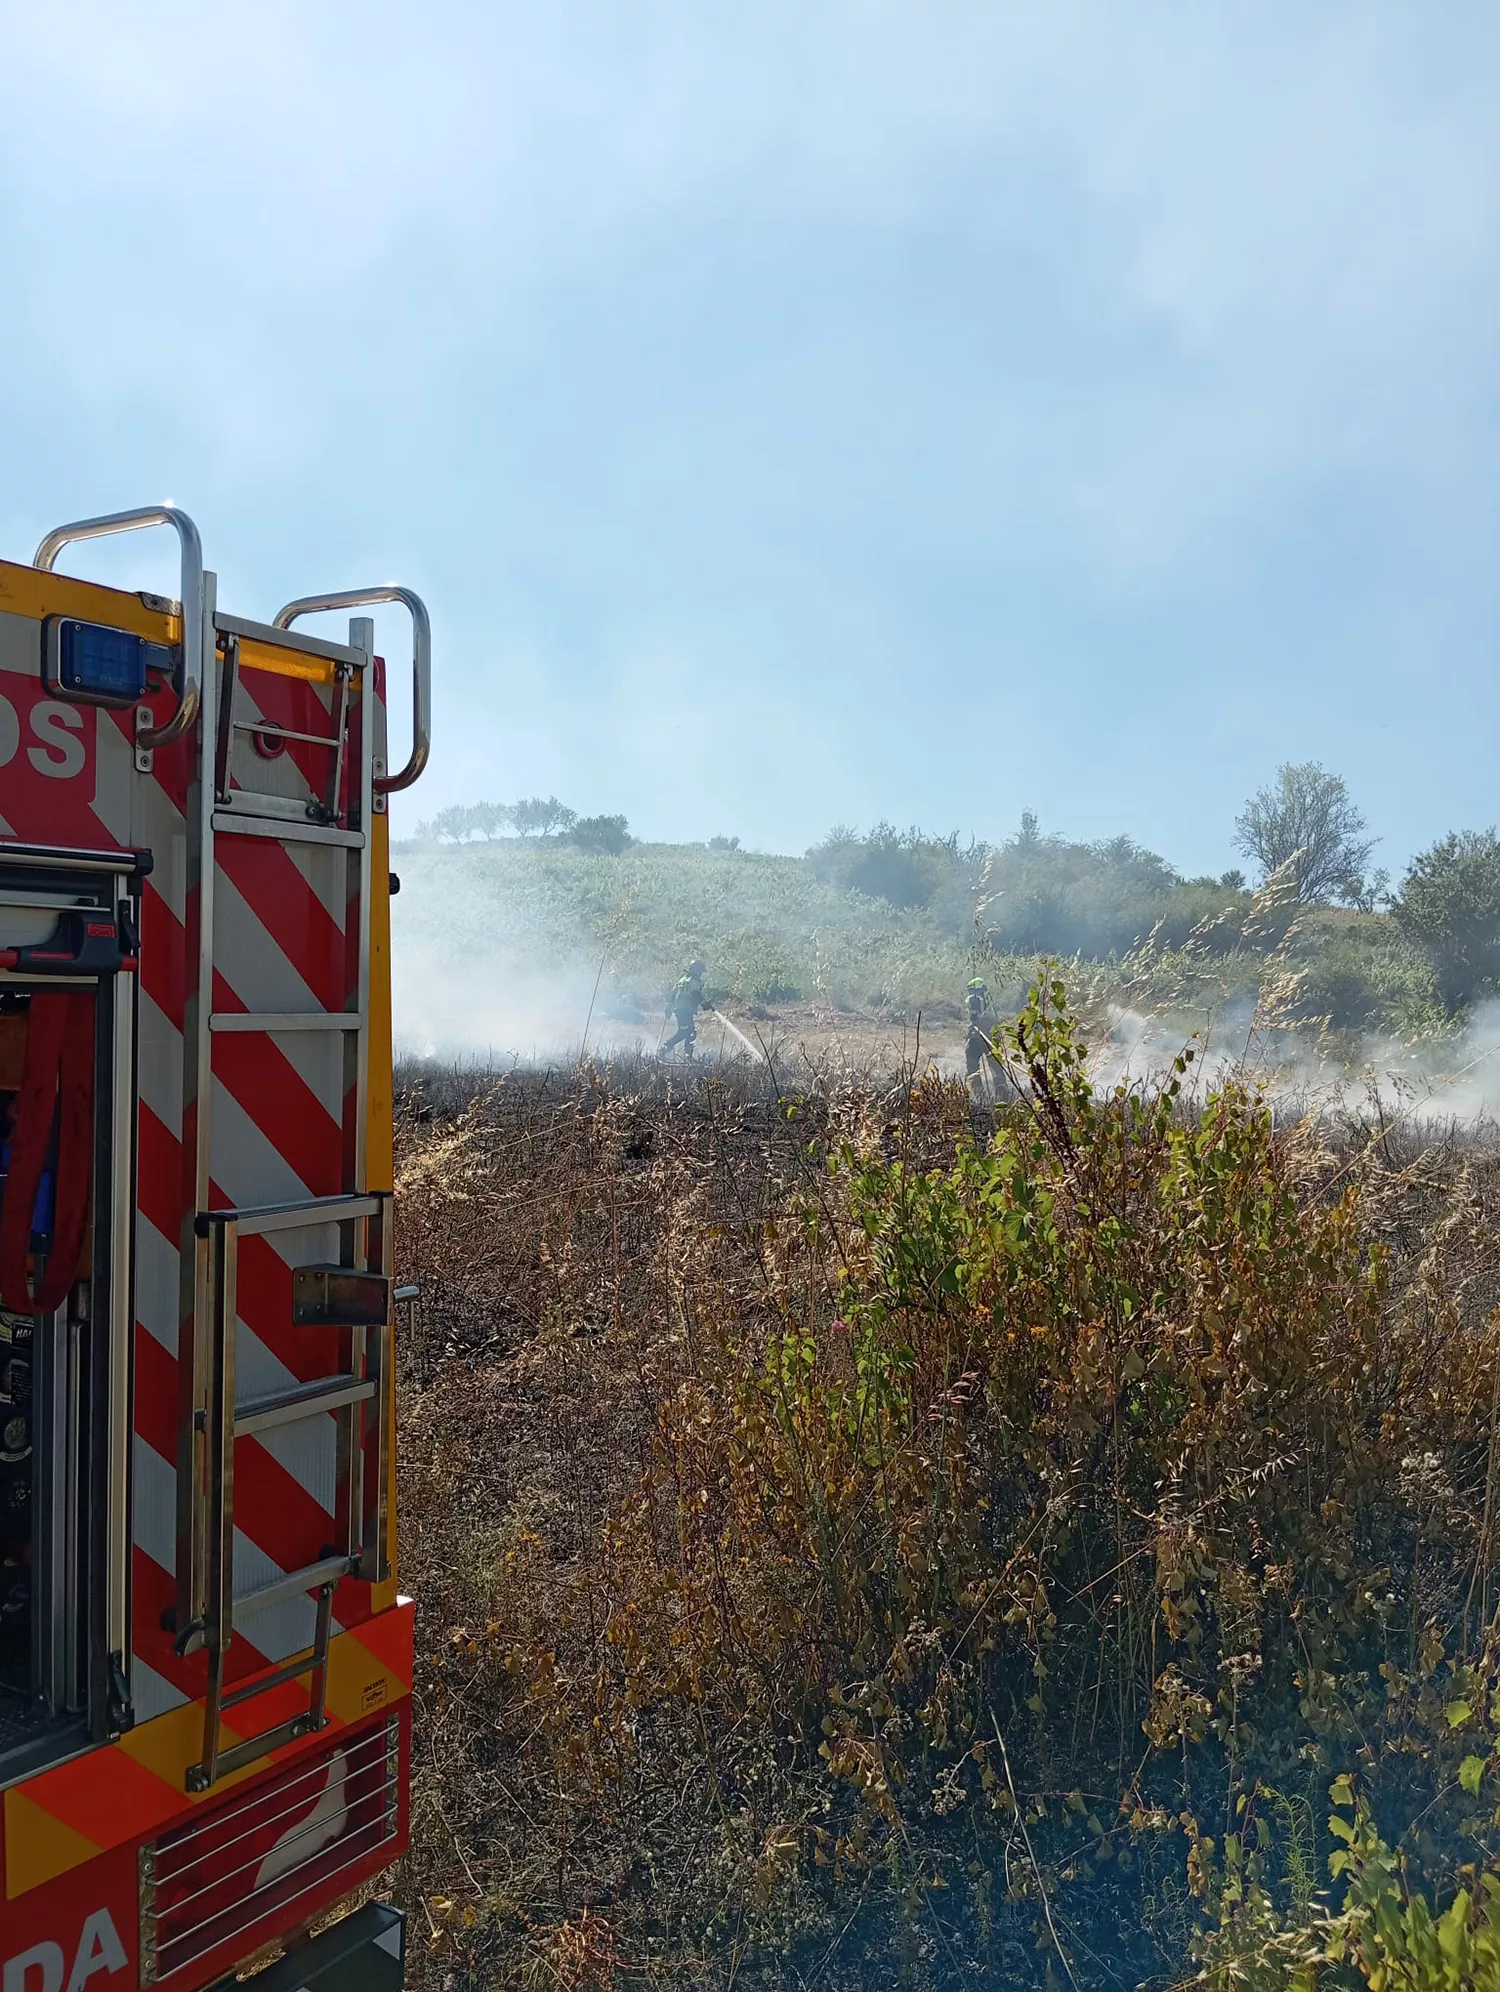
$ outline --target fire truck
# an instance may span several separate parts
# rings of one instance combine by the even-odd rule
[[[429,616],[416,593],[390,586],[303,596],[263,623],[221,611],[192,519],[166,505],[76,522],[47,534],[29,565],[0,563],[0,1984],[5,1992],[193,1991],[258,1966],[264,1990],[401,1985],[403,1922],[371,1884],[407,1846],[413,1611],[395,1571],[393,1189],[388,796],[417,780],[428,757],[431,697]],[[176,531],[180,599],[98,585],[54,571],[71,544],[151,526]],[[412,743],[398,766],[388,756],[384,670],[368,608],[401,603],[413,624]],[[310,614],[348,610],[347,642],[299,628]]]

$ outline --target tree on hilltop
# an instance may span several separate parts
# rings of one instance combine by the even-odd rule
[[[463,842],[472,828],[472,805],[453,804],[439,811],[430,819],[421,821],[415,826],[418,839],[431,839],[441,842]]]
[[[511,820],[511,811],[508,805],[481,802],[450,805],[436,813],[432,819],[418,822],[415,833],[418,839],[463,843],[476,836],[488,841],[502,833]]]
[[[942,836],[926,833],[915,827],[902,832],[883,820],[866,835],[839,824],[805,855],[815,876],[841,890],[857,891],[906,909],[929,907],[949,888],[958,883],[967,902],[969,873],[976,870],[985,853],[976,846],[977,855],[960,849],[957,832]]]
[[[503,834],[512,822],[512,810],[510,805],[488,802],[474,804],[471,812],[474,830],[487,841]]]
[[[1314,762],[1282,764],[1274,782],[1255,793],[1236,820],[1235,846],[1257,861],[1265,878],[1294,861],[1297,899],[1305,904],[1356,900],[1365,892],[1364,872],[1377,839],[1365,837],[1366,821],[1350,797],[1345,780]]]
[[[544,799],[534,797],[521,800],[512,805],[509,814],[515,829],[521,836],[563,834],[571,830],[578,820],[577,813],[564,805],[554,795]]]

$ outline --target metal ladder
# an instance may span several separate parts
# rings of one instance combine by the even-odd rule
[[[379,763],[370,726],[373,623],[354,618],[347,647],[215,615],[212,577],[206,576],[207,655],[219,660],[204,671],[193,824],[199,909],[198,986],[190,992],[185,1034],[185,1101],[195,1107],[198,1194],[191,1259],[193,1350],[193,1420],[183,1437],[179,1474],[177,1650],[181,1656],[206,1647],[208,1663],[202,1754],[185,1779],[195,1793],[282,1745],[324,1726],[334,1593],[346,1575],[376,1582],[386,1577],[386,1450],[392,1385],[391,1304],[392,1244],[388,1197],[364,1193],[364,1159],[368,1074],[370,817],[385,804],[373,785]],[[348,854],[350,898],[359,910],[355,1008],[311,1013],[213,1011],[213,888],[219,835],[251,835],[340,847]],[[222,1032],[338,1031],[344,1042],[343,1190],[337,1195],[236,1209],[208,1209],[213,1039]],[[240,1597],[235,1594],[235,1446],[239,1438],[331,1414],[335,1422],[335,1539],[318,1559]],[[237,1272],[241,1238],[328,1224],[339,1226],[339,1261],[293,1268],[293,1324],[339,1327],[349,1336],[349,1365],[335,1374],[255,1400],[236,1402]],[[330,735],[275,733],[328,747],[330,768],[322,796],[306,803],[231,786],[231,752],[236,733],[266,731],[266,724],[234,716],[242,640],[329,656],[337,692]],[[226,1688],[227,1660],[237,1627],[268,1606],[313,1592],[317,1598],[312,1646],[237,1688]],[[308,1680],[307,1710],[235,1743],[223,1740],[223,1715],[299,1678]],[[355,687],[361,693],[360,768],[346,828],[337,820]]]
[[[385,1451],[391,1358],[388,1197],[354,1195],[200,1214],[197,1230],[208,1246],[211,1297],[207,1421],[208,1499],[204,1614],[178,1640],[180,1651],[192,1651],[199,1631],[210,1657],[202,1759],[187,1775],[188,1790],[199,1791],[283,1743],[323,1727],[334,1589],[343,1576],[359,1575],[376,1582],[386,1574]],[[319,1559],[237,1599],[234,1590],[234,1455],[236,1439],[326,1414],[336,1418],[336,1540]],[[293,1277],[293,1324],[347,1327],[352,1345],[349,1370],[237,1405],[235,1388],[237,1259],[239,1240],[312,1223],[338,1223],[344,1243],[339,1265],[296,1268]],[[225,1691],[225,1665],[236,1626],[267,1606],[315,1590],[318,1603],[312,1648],[238,1688]],[[227,1711],[302,1676],[310,1679],[308,1710],[226,1749],[221,1739],[221,1717]],[[364,1406],[374,1410],[366,1431]]]
[[[369,1012],[370,826],[391,792],[412,786],[427,765],[431,735],[431,634],[427,608],[416,593],[394,584],[302,598],[285,605],[268,627],[216,614],[216,577],[204,568],[200,536],[190,516],[171,505],[153,505],[68,523],[45,535],[32,564],[46,572],[70,543],[159,527],[175,530],[180,549],[180,601],[141,599],[181,618],[181,641],[174,669],[175,705],[161,723],[147,704],[134,711],[135,771],[150,773],[156,751],[188,738],[195,745],[187,824],[187,898],[196,909],[196,962],[190,956],[183,1033],[183,1142],[192,1163],[195,1198],[181,1237],[180,1361],[190,1367],[191,1409],[181,1429],[177,1476],[177,1603],[167,1617],[180,1655],[208,1647],[209,1675],[202,1760],[186,1774],[194,1792],[290,1739],[323,1725],[334,1590],[343,1575],[386,1579],[386,1452],[392,1409],[392,1239],[388,1196],[364,1194]],[[219,831],[341,845],[358,873],[359,984],[354,1008],[309,1015],[213,1012],[215,836]],[[341,1195],[235,1210],[209,1210],[213,1036],[218,1031],[330,1029],[344,1034],[344,1190]],[[234,1594],[234,1448],[237,1438],[330,1413],[337,1419],[338,1543],[319,1559],[236,1601]],[[303,1291],[305,1319],[349,1328],[351,1354],[347,1371],[241,1405],[235,1403],[237,1254],[240,1237],[320,1223],[340,1226],[339,1264],[293,1268],[319,1291]],[[241,637],[331,659],[338,703],[331,736],[299,736],[331,749],[331,767],[322,795],[310,804],[233,789],[232,748],[237,730],[294,736],[286,729],[236,721],[233,708]],[[412,744],[399,770],[388,768],[373,687],[373,623],[352,618],[347,647],[286,633],[303,614],[402,603],[412,620]],[[318,1600],[312,1647],[245,1686],[225,1694],[225,1657],[239,1619],[279,1599],[315,1590]],[[223,1712],[304,1675],[310,1680],[308,1712],[225,1750],[219,1736]],[[358,828],[337,825],[355,683],[361,696]]]

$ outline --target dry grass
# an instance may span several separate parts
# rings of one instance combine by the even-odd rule
[[[825,1165],[843,1144],[877,1175],[897,1157],[909,1177],[949,1170],[975,1130],[961,1090],[871,1075],[814,1077],[793,1103],[748,1066],[683,1079],[645,1067],[552,1074],[407,1073],[399,1105],[400,1274],[424,1290],[401,1343],[403,1583],[420,1599],[414,1845],[399,1882],[411,1910],[416,1987],[776,1986],[992,1983],[1136,1983],[1140,1969],[1092,1952],[1088,1917],[1050,1926],[1067,1884],[1095,1890],[1103,1930],[1122,1914],[1150,1924],[1148,1950],[1186,1962],[1199,1913],[1180,1832],[1135,1846],[1129,1880],[1118,1861],[1120,1782],[1075,1793],[1028,1747],[1014,1765],[999,1726],[945,1756],[925,1737],[920,1764],[937,1779],[920,1803],[880,1795],[860,1724],[843,1720],[843,1687],[860,1670],[814,1626],[825,1594],[787,1547],[802,1540],[784,1515],[727,1572],[714,1569],[725,1541],[754,1534],[743,1504],[771,1481],[721,1476],[737,1391],[793,1326],[819,1347],[840,1305],[840,1265],[868,1284],[843,1183]],[[1478,1350],[1500,1293],[1500,1163],[1488,1141],[1352,1122],[1305,1122],[1277,1134],[1275,1164],[1304,1210],[1328,1213],[1356,1186],[1359,1238],[1389,1256],[1381,1307],[1406,1338],[1414,1378],[1447,1376],[1464,1337]],[[1462,1488],[1439,1460],[1425,1498],[1439,1538],[1465,1500],[1484,1518],[1447,1559],[1435,1541],[1414,1615],[1455,1618],[1454,1572],[1465,1560],[1490,1583],[1494,1462],[1490,1429],[1458,1430]],[[973,1357],[931,1382],[957,1427],[982,1366]],[[976,1655],[969,1712],[1010,1707]],[[774,1640],[737,1616],[753,1596],[758,1612],[790,1614]],[[780,1735],[764,1686],[797,1674]],[[632,1623],[656,1627],[652,1652],[631,1660]],[[1068,1863],[1067,1821],[1100,1858]],[[1449,1409],[1413,1406],[1414,1428],[1438,1430]],[[985,1792],[966,1793],[960,1772],[982,1761]],[[1158,1665],[1140,1661],[1150,1720]],[[1146,1561],[1144,1625],[1160,1599]],[[1138,1712],[1125,1754],[1143,1751]]]
[[[606,1525],[624,1493],[651,1465],[661,1403],[694,1375],[695,1323],[727,1312],[749,1323],[775,1314],[765,1227],[811,1170],[808,1149],[876,1113],[893,1122],[904,1104],[900,1075],[802,1094],[790,1120],[769,1075],[743,1065],[685,1078],[631,1065],[553,1074],[429,1070],[404,1075],[399,1118],[400,1275],[423,1287],[402,1342],[402,1572],[421,1606],[415,1849],[405,1877],[434,1983],[461,1964],[477,1984],[517,1982],[613,1983],[587,1960],[611,1945],[608,1905],[640,1884],[627,1847],[577,1845],[552,1794],[530,1788],[524,1738],[452,1662],[521,1588],[555,1596],[602,1554]],[[702,1883],[689,1860],[650,1876],[662,1929],[703,1908]],[[930,1132],[935,1160],[970,1126],[967,1108],[952,1094]],[[667,1802],[656,1823],[664,1846],[679,1856],[693,1845],[693,1823]],[[671,1978],[694,1983],[692,1956],[673,1960]]]

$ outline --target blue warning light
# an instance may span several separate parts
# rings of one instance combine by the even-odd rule
[[[148,669],[170,669],[170,652],[164,647],[122,630],[72,619],[62,619],[57,626],[56,677],[58,689],[76,696],[108,703],[133,703],[146,694]]]

